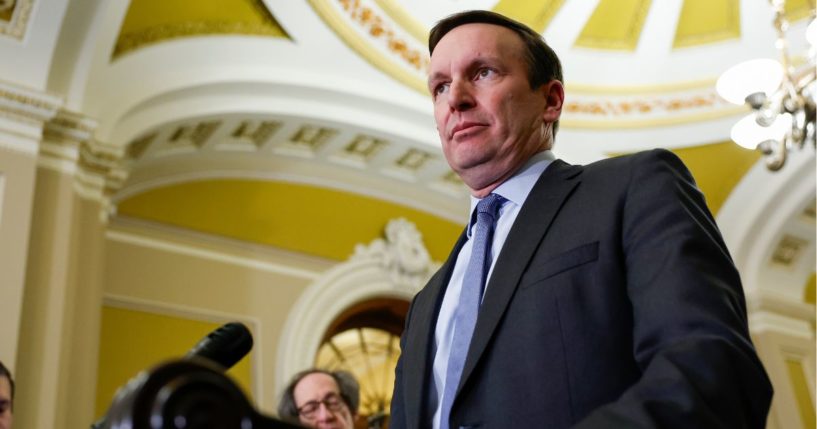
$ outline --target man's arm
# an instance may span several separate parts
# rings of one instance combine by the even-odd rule
[[[764,428],[772,393],[771,386],[749,338],[744,297],[739,276],[702,195],[682,162],[670,152],[659,150],[631,157],[631,182],[624,209],[623,244],[627,270],[627,288],[633,311],[633,354],[642,372],[641,378],[615,401],[596,410],[578,424],[579,428],[642,427],[679,428]]]

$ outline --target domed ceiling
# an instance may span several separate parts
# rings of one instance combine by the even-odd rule
[[[777,58],[772,8],[765,1],[711,0],[562,0],[540,1],[508,0],[198,0],[134,0],[74,9],[65,21],[89,24],[63,31],[60,44],[81,52],[88,80],[78,86],[72,59],[56,58],[54,68],[71,71],[51,78],[52,87],[70,94],[68,101],[98,120],[97,139],[125,153],[126,165],[111,188],[115,219],[139,219],[341,260],[353,252],[353,243],[372,241],[390,218],[403,215],[418,225],[435,259],[442,259],[462,227],[468,207],[467,191],[442,158],[424,82],[429,60],[425,41],[429,28],[441,17],[464,9],[490,9],[507,14],[540,31],[562,59],[565,72],[566,102],[555,154],[571,163],[586,163],[609,156],[656,147],[673,149],[688,163],[714,212],[748,214],[734,194],[749,175],[757,177],[747,192],[776,196],[785,182],[813,180],[814,172],[794,166],[772,176],[764,170],[758,153],[741,149],[729,141],[729,129],[748,109],[726,103],[714,92],[716,78],[733,64],[756,57]],[[814,183],[783,216],[806,224],[797,230],[799,271],[814,272]],[[785,3],[791,26],[790,49],[802,64],[807,44],[802,36],[815,2],[794,0]],[[813,166],[813,150],[797,156]],[[783,242],[783,228],[778,225],[774,243]]]

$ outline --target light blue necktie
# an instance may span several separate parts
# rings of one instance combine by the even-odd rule
[[[473,242],[471,256],[464,277],[459,300],[454,316],[454,333],[448,363],[442,400],[440,429],[449,429],[449,421],[451,408],[460,380],[476,322],[488,271],[491,264],[491,258],[490,251],[493,233],[499,207],[504,200],[501,196],[492,193],[478,202],[476,209],[476,221],[472,238]]]

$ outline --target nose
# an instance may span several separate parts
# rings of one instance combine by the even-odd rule
[[[321,403],[318,409],[317,413],[316,420],[320,422],[331,421],[334,417],[333,412],[323,403]]]
[[[462,79],[455,79],[450,83],[448,97],[448,102],[449,106],[452,111],[463,111],[474,107],[475,103],[470,82]]]

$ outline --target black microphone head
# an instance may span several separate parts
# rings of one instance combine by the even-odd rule
[[[249,330],[244,324],[237,322],[230,322],[213,331],[200,341],[187,353],[186,357],[198,357],[205,358],[227,369],[233,366],[245,356],[251,349],[253,345],[253,341],[252,336]]]

